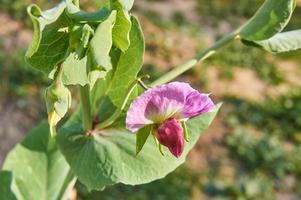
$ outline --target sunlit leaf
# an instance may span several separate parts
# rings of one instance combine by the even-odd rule
[[[106,186],[121,183],[133,185],[141,184],[165,177],[169,173],[183,163],[187,154],[197,141],[204,130],[206,130],[215,116],[220,106],[219,104],[212,112],[199,116],[187,121],[187,128],[190,134],[190,142],[186,143],[183,155],[178,159],[168,153],[163,157],[160,153],[151,137],[148,139],[139,155],[136,156],[136,150],[135,146],[136,140],[136,136],[123,128],[116,128],[94,131],[91,136],[86,137],[81,129],[80,118],[73,118],[68,127],[66,127],[57,135],[57,139],[60,149],[66,158],[72,169],[80,181],[89,189],[102,189]]]
[[[296,50],[301,48],[301,30],[296,30],[294,31],[290,31],[277,34],[271,38],[266,40],[253,42],[255,43],[255,44],[264,49],[270,52],[275,53],[279,53],[291,51]]]
[[[88,82],[87,70],[86,69],[87,59],[86,55],[85,57],[81,59],[77,59],[76,54],[72,53],[74,54],[70,54],[63,64],[63,71],[62,80],[65,85],[79,85],[83,86],[87,84]]]
[[[28,7],[28,13],[32,20],[34,28],[34,33],[32,42],[26,54],[26,61],[33,67],[48,74],[56,67],[58,63],[62,62],[66,55],[69,42],[68,35],[69,27],[73,26],[73,21],[68,17],[65,11],[66,5],[65,1],[64,1],[55,7],[49,10],[42,12],[36,5],[32,5]]]
[[[113,42],[112,39],[112,29],[116,19],[116,12],[113,11],[109,17],[103,22],[99,24],[95,32],[94,36],[91,40],[90,45],[91,43],[91,50],[95,60],[96,60],[97,65],[101,68],[101,67],[108,71],[112,68],[111,64],[111,60],[109,54],[112,47]]]
[[[240,35],[242,39],[250,41],[258,41],[267,39],[282,31],[285,27],[289,21],[292,15],[294,9],[296,5],[296,0],[266,0],[262,6],[257,12],[240,30]]]
[[[109,116],[118,108],[122,105],[127,94],[128,89],[133,82],[137,77],[137,75],[141,68],[143,63],[144,49],[144,40],[140,25],[136,19],[133,16],[131,19],[133,25],[130,34],[131,44],[128,49],[128,50],[123,53],[118,50],[113,54],[112,58],[114,71],[108,74],[106,78],[108,82],[102,82],[98,90],[104,90],[105,88],[105,93],[103,93],[104,98],[100,104],[100,108],[99,115],[103,119]]]
[[[0,172],[0,200],[14,200],[16,199],[21,200],[61,200],[68,185],[68,184],[73,178],[68,165],[64,158],[58,150],[55,143],[55,139],[50,137],[47,122],[42,122],[37,128],[33,129],[21,143],[16,145],[16,146],[8,155],[5,160],[3,167],[4,172]]]
[[[126,51],[130,44],[130,36],[129,36],[132,24],[131,23],[130,17],[128,11],[132,8],[134,1],[135,0],[112,0],[111,7],[117,11],[116,23],[113,29],[113,37],[114,45],[121,49],[123,52]]]

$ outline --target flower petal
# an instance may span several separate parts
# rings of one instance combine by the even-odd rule
[[[153,124],[153,121],[150,120],[146,118],[145,114],[146,110],[146,107],[151,98],[151,96],[148,91],[142,95],[136,98],[136,100],[134,100],[130,106],[130,107],[127,112],[126,121],[126,128],[132,132],[136,132],[141,128],[149,124]]]
[[[161,85],[154,88],[150,89],[145,92],[134,101],[131,105],[127,113],[126,122],[126,126],[130,131],[135,132],[141,128],[148,124],[157,123],[161,123],[167,119],[177,115],[181,115],[184,105],[185,101],[185,97],[189,92],[192,88],[187,83],[173,82],[172,83]]]
[[[190,118],[210,111],[214,108],[214,104],[208,95],[199,93],[199,92],[195,90],[196,91],[191,92],[186,98],[186,101],[184,106],[183,113],[184,118]]]
[[[171,82],[173,83],[164,84],[148,90],[136,99],[131,105],[127,113],[126,124],[127,129],[133,132],[137,132],[138,130],[146,125],[154,123],[155,124],[161,124],[166,120],[170,118],[174,118],[178,120],[186,119],[207,112],[212,109],[214,105],[210,98],[206,94],[201,94],[196,90],[192,88],[189,84],[180,82]]]
[[[175,157],[179,157],[182,153],[184,149],[184,142],[183,129],[181,125],[176,119],[172,118],[173,119],[169,119],[159,126],[156,131],[156,136],[159,141],[162,145],[166,146]]]

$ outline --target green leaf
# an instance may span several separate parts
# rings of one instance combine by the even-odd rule
[[[301,48],[301,30],[296,30],[294,31],[290,31],[277,34],[271,38],[266,40],[259,41],[253,42],[258,46],[270,52],[275,53],[279,53],[291,51],[296,50]]]
[[[19,144],[10,152],[6,158],[2,169],[7,171],[0,172],[0,199],[7,200],[13,199],[24,200],[61,200],[68,186],[68,183],[74,178],[70,173],[70,168],[62,155],[58,150],[54,138],[49,137],[48,127],[47,122],[42,122],[39,126],[31,131],[24,140],[24,141]]]
[[[90,38],[94,35],[94,31],[92,27],[87,24],[83,25],[77,26],[74,26],[70,32],[69,41],[69,51],[71,52],[75,52],[78,59],[81,59],[85,57],[89,46]]]
[[[264,40],[269,38],[282,31],[285,27],[289,21],[292,15],[294,9],[296,5],[296,0],[266,0],[262,6],[257,12],[240,30],[240,35],[242,39],[251,41],[255,41]]]
[[[79,23],[84,23],[82,24],[90,23],[97,24],[103,22],[111,13],[110,9],[104,8],[95,12],[86,12],[81,10],[75,5],[71,3],[68,3],[67,5],[68,13],[67,13],[70,18],[75,21]]]
[[[158,150],[156,144],[150,139],[144,144],[144,150],[139,153],[136,157],[136,151],[135,147],[136,139],[136,135],[122,128],[114,128],[95,131],[88,137],[83,134],[80,123],[80,117],[71,120],[68,127],[66,126],[57,136],[57,140],[61,151],[64,155],[78,179],[82,183],[90,190],[95,189],[101,189],[108,185],[119,183],[134,185],[147,183],[151,181],[165,177],[169,173],[176,169],[179,165],[183,163],[187,154],[198,140],[200,136],[208,127],[215,116],[220,106],[218,104],[212,112],[193,118],[187,122],[187,128],[190,134],[190,142],[186,143],[183,155],[178,159],[168,153],[163,157]]]
[[[111,15],[103,22],[98,26],[95,32],[94,36],[91,40],[90,45],[91,43],[91,50],[95,60],[96,60],[97,65],[101,68],[101,67],[108,71],[112,68],[111,61],[111,59],[109,55],[113,43],[112,38],[112,29],[114,25],[116,18],[116,11],[112,11]]]
[[[13,176],[12,172],[8,171],[0,171],[0,199],[7,200],[17,200],[15,193],[14,194],[13,190],[17,190],[13,188],[13,187],[15,183],[13,183]]]
[[[66,85],[79,85],[83,86],[87,84],[88,82],[88,77],[86,69],[87,59],[86,55],[84,58],[80,59],[78,59],[75,53],[73,53],[69,55],[69,56],[65,61],[63,64],[63,71],[62,80],[65,86]]]
[[[114,45],[124,52],[125,51],[127,50],[130,44],[130,36],[129,36],[132,24],[128,13],[131,8],[132,8],[134,1],[135,0],[113,0],[111,5],[112,9],[117,10],[116,24],[115,25],[113,29],[113,37]]]
[[[130,11],[133,6],[134,2],[134,0],[118,0],[118,1],[122,7],[123,9],[124,10],[128,12]],[[112,0],[115,1],[116,3],[116,0]]]
[[[90,89],[94,89],[93,88],[97,80],[102,79],[104,79],[107,73],[108,72],[97,70],[92,70],[94,71],[90,71],[88,77],[89,82],[90,86]]]
[[[136,135],[136,154],[138,154],[142,149],[144,145],[147,140],[153,129],[153,126],[151,125],[147,125],[149,126],[146,126],[138,131]]]
[[[72,20],[70,20],[65,11],[66,5],[65,0],[57,6],[47,11],[41,12],[38,6],[32,5],[28,7],[28,13],[30,16],[33,23],[34,29],[34,33],[32,42],[26,54],[26,61],[33,67],[48,74],[58,65],[58,63],[62,62],[66,56],[69,43],[69,35],[68,31],[73,24]]]
[[[133,16],[131,19],[133,25],[130,34],[131,44],[126,52],[119,54],[121,56],[116,56],[118,53],[118,51],[115,52],[116,59],[113,55],[114,71],[108,74],[108,78],[105,78],[110,82],[106,82],[100,85],[107,87],[98,90],[105,90],[104,98],[100,104],[101,104],[99,113],[102,120],[111,115],[117,109],[121,107],[127,94],[128,89],[137,77],[137,75],[141,68],[143,63],[144,49],[144,40],[140,25],[136,19]]]

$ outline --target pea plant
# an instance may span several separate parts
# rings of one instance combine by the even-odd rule
[[[211,46],[200,51],[195,57],[181,65],[177,66],[150,84],[144,83],[149,75],[145,74],[138,76],[142,66],[145,46],[143,34],[138,19],[130,13],[135,0],[103,0],[101,8],[95,12],[87,12],[80,9],[79,0],[65,0],[53,8],[43,12],[37,5],[29,5],[28,12],[33,24],[34,30],[32,42],[25,56],[27,62],[34,68],[41,71],[52,80],[52,84],[44,91],[49,121],[43,121],[28,134],[26,138],[9,153],[0,172],[0,199],[7,200],[15,199],[34,200],[49,199],[53,200],[66,199],[77,180],[89,190],[101,190],[108,186],[120,183],[131,185],[144,184],[164,177],[184,162],[186,156],[202,134],[208,127],[217,113],[221,104],[214,103],[208,94],[201,93],[193,88],[187,83],[171,81],[200,62],[211,56],[231,42],[240,42],[251,47],[261,48],[272,53],[278,53],[295,50],[301,47],[301,30],[283,31],[290,19],[296,4],[296,0],[266,0],[252,18],[231,33],[227,34]],[[80,103],[76,109],[70,110],[73,95],[69,90],[72,85],[79,89]]]

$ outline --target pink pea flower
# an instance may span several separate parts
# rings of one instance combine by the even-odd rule
[[[140,129],[147,125],[154,124],[153,134],[161,144],[167,147],[172,154],[176,157],[180,157],[184,149],[184,131],[181,122],[184,122],[193,117],[209,112],[214,108],[214,104],[207,94],[203,94],[192,88],[189,84],[180,82],[174,82],[162,85],[149,89],[140,96],[134,101],[132,103],[127,113],[126,122],[126,128],[132,132],[136,132]]]

